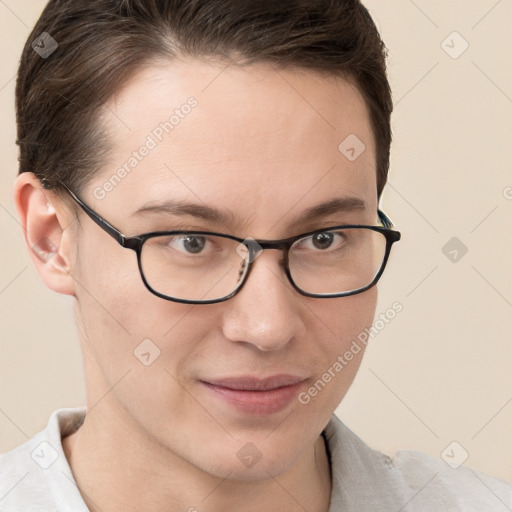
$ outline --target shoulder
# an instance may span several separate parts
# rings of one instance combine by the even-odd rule
[[[512,485],[506,482],[465,466],[455,464],[415,451],[399,451],[393,459],[393,463],[400,473],[404,482],[415,494],[414,500],[419,504],[435,503],[443,497],[452,504],[453,510],[474,511],[512,511]]]
[[[46,428],[21,445],[10,451],[0,455],[0,511],[5,512],[55,512],[61,509],[61,497],[75,499],[77,491],[72,474],[66,459],[62,446],[61,438],[80,426],[85,415],[85,407],[75,409],[61,409],[56,411],[51,415]]]
[[[400,451],[394,457],[390,457],[370,448],[334,415],[324,430],[324,434],[331,459],[333,482],[331,511],[338,510],[352,510],[360,512],[368,510],[400,510],[404,512],[506,512],[512,511],[512,485],[464,466],[453,468],[444,461],[416,451]]]
[[[23,510],[29,512],[45,509],[40,507],[50,507],[51,503],[47,498],[49,493],[47,488],[43,471],[39,464],[48,464],[52,459],[51,445],[46,445],[47,441],[43,431],[16,448],[0,456],[0,510],[5,511]]]

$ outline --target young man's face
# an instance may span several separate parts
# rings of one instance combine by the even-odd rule
[[[71,272],[76,283],[76,310],[84,354],[91,422],[143,443],[149,450],[158,447],[164,464],[170,452],[215,476],[254,480],[282,473],[299,460],[312,446],[352,382],[361,361],[363,349],[306,404],[303,396],[350,347],[358,334],[372,323],[377,297],[376,288],[345,298],[323,299],[301,296],[289,283],[282,267],[282,251],[267,250],[258,256],[245,287],[232,299],[217,304],[191,305],[167,301],[150,293],[141,280],[134,251],[122,248],[87,217],[81,214],[76,259]],[[376,224],[377,218],[375,147],[367,109],[360,93],[349,82],[302,70],[278,70],[263,64],[243,68],[192,61],[177,63],[161,62],[139,72],[110,102],[104,116],[113,150],[108,162],[81,194],[83,200],[127,236],[162,230],[185,229],[228,233],[242,238],[277,239],[340,224]],[[226,214],[222,222],[163,210],[136,212],[145,206],[175,201],[210,207]],[[335,198],[358,197],[366,206],[348,211],[334,211],[305,221],[303,212]],[[337,147],[353,133],[367,148],[352,162]],[[285,377],[269,383],[270,387],[298,381],[292,388],[264,392],[248,391],[254,380],[276,376]],[[118,184],[104,186],[105,182],[132,157],[135,150],[140,159]],[[159,125],[168,121],[174,110],[179,109],[167,132]],[[192,108],[180,108],[193,96]]]

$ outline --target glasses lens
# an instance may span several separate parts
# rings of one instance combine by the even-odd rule
[[[151,237],[145,241],[141,254],[141,267],[145,280],[151,289],[170,298],[193,301],[209,301],[221,299],[230,295],[240,287],[248,269],[249,252],[246,246],[234,240],[222,236],[197,233],[186,233]],[[290,274],[297,287],[307,293],[322,295],[349,293],[366,287],[373,283],[384,262],[387,243],[385,235],[375,230],[359,227],[320,232],[297,240],[291,247],[289,253]]]
[[[153,237],[146,240],[143,246],[141,254],[141,268],[147,283],[154,291],[172,298],[195,301],[204,301],[220,299],[229,295],[240,286],[247,270],[246,256],[248,251],[245,247],[234,240],[220,236],[189,233]]]
[[[380,270],[384,261],[387,243],[385,235],[380,232],[366,228],[344,228],[339,230],[329,231],[323,231],[313,235],[299,239],[290,249],[289,258],[290,273],[295,284],[305,292],[320,295],[346,293],[365,288],[373,282]]]

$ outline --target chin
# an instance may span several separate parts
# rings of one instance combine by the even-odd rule
[[[236,441],[236,448],[231,449],[227,442],[219,451],[211,451],[207,454],[203,452],[196,454],[197,467],[203,471],[217,478],[249,482],[256,482],[278,477],[292,468],[300,460],[301,452],[294,446],[285,447],[282,442],[277,446],[272,443],[260,443],[257,447],[258,440],[254,443]]]
[[[211,474],[220,478],[229,478],[229,480],[244,482],[259,482],[280,476],[292,467],[293,462],[286,460],[270,460],[265,461],[263,456],[252,466],[246,466],[236,457],[234,461],[230,456],[221,467],[217,466]]]

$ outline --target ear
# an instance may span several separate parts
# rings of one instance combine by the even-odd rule
[[[44,283],[52,290],[67,295],[75,295],[75,282],[70,273],[72,260],[73,234],[75,230],[68,227],[76,218],[56,194],[44,188],[38,178],[32,173],[27,172],[19,175],[15,183],[14,200],[16,208],[24,233],[24,237],[31,257]]]

